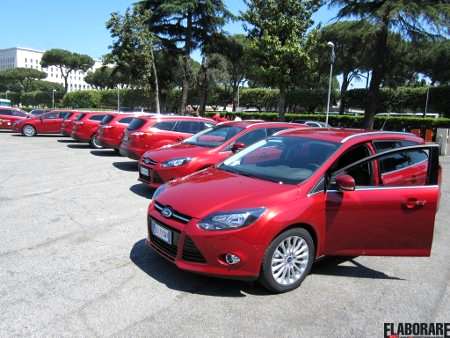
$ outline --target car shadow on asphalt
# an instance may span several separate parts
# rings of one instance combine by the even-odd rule
[[[4,134],[8,133],[10,134],[17,133],[11,130],[0,130],[0,133],[6,133]]]
[[[78,143],[78,141],[73,139],[60,139],[58,140],[57,141],[57,142],[62,143]]]
[[[61,137],[61,135],[45,134],[39,134],[31,137],[44,138],[54,138]],[[19,133],[17,133],[11,136],[20,137],[25,137],[25,136]]]
[[[106,149],[102,150],[94,150],[90,151],[91,154],[95,156],[106,157],[121,157],[121,155],[115,151],[110,149]]]
[[[139,196],[142,197],[149,199],[151,199],[155,190],[156,189],[151,188],[148,186],[142,183],[137,183],[130,187],[129,190]]]
[[[381,271],[375,270],[363,265],[355,260],[356,257],[336,256],[334,257],[325,257],[321,259],[314,264],[312,268],[312,274],[323,275],[346,277],[357,278],[380,279],[399,280],[405,280],[397,277],[390,276]],[[346,262],[352,263],[350,265],[340,265]]]
[[[256,282],[253,282],[216,278],[199,275],[180,270],[173,264],[167,261],[146,245],[143,239],[135,243],[130,253],[130,258],[133,263],[149,276],[159,282],[165,284],[168,288],[179,291],[209,296],[228,297],[246,297],[246,294],[265,296],[272,295]]]
[[[89,144],[68,144],[67,147],[73,149],[89,149],[91,148]]]
[[[113,162],[112,165],[116,168],[124,171],[133,172],[131,171],[137,172],[138,170],[138,165],[137,161],[126,161],[124,162]]]

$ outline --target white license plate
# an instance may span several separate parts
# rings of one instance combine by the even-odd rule
[[[154,221],[152,219],[151,224],[151,228],[152,234],[165,242],[169,244],[172,244],[172,232],[169,230],[163,227]]]
[[[144,167],[140,167],[140,171],[141,175],[149,177],[147,176],[150,176],[149,169],[148,169]]]

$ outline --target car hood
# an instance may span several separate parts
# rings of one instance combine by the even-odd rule
[[[147,151],[144,156],[148,157],[157,162],[162,162],[176,158],[189,157],[193,158],[194,157],[207,155],[213,148],[209,148],[183,143],[179,143],[173,145],[165,146],[156,150],[151,151]]]
[[[298,194],[297,186],[293,185],[282,184],[244,176],[228,172],[215,168],[209,168],[167,183],[165,190],[158,195],[157,202],[165,206],[169,206],[178,212],[196,218],[202,218],[213,212],[246,208],[265,207],[279,203],[281,197],[292,202]]]

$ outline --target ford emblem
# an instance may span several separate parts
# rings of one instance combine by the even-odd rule
[[[161,211],[161,213],[164,217],[168,218],[172,217],[173,213],[173,212],[170,208],[166,207]]]

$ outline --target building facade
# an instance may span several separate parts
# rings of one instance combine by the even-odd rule
[[[61,70],[57,67],[53,66],[44,68],[40,64],[44,51],[42,51],[26,48],[14,47],[16,48],[0,49],[0,71],[8,69],[19,68],[28,68],[37,69],[46,73],[47,74],[46,81],[57,83],[64,86],[64,80],[61,74]],[[83,80],[88,72],[78,71],[74,71],[69,75],[68,82],[68,92],[82,90],[91,89],[92,87]],[[94,71],[102,66],[102,62],[98,60],[95,60],[95,65],[88,71]]]

